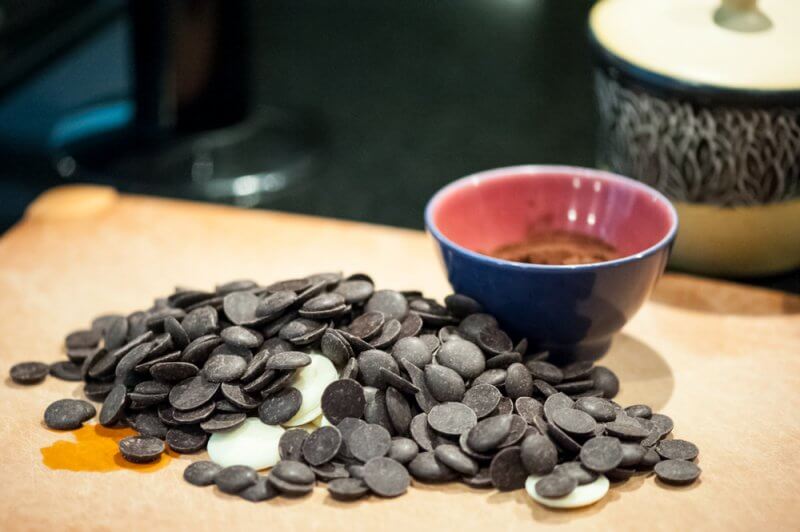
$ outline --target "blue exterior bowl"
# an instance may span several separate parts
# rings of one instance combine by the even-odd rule
[[[637,311],[648,297],[665,268],[677,229],[677,212],[663,195],[641,183],[608,172],[561,166],[524,166],[506,168],[484,172],[460,179],[441,189],[428,203],[425,213],[426,228],[435,241],[454,291],[474,298],[499,320],[502,328],[515,337],[526,337],[534,349],[549,350],[554,360],[565,361],[598,359],[609,349],[613,337]],[[530,186],[536,188],[538,176],[546,175],[551,181],[556,175],[568,180],[599,181],[619,198],[628,193],[645,194],[652,199],[654,209],[666,210],[669,228],[653,246],[612,261],[583,265],[540,265],[512,262],[491,257],[458,244],[446,237],[434,221],[441,202],[462,188],[480,189],[482,184],[505,179],[511,175],[530,179]],[[606,224],[637,224],[635,219],[617,220],[605,219]],[[613,218],[616,207],[606,209],[604,216]],[[476,209],[475,217],[489,215],[482,209]]]

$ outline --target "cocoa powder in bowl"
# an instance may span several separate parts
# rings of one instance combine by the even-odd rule
[[[518,242],[501,246],[488,253],[492,257],[510,261],[535,264],[550,265],[565,265],[588,264],[613,260],[620,256],[615,247],[599,238],[575,232],[560,230],[543,231],[531,232],[525,240]]]

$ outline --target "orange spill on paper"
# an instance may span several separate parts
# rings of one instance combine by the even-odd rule
[[[99,424],[88,424],[78,429],[64,433],[74,437],[74,441],[60,440],[47,447],[41,449],[44,464],[50,469],[83,472],[108,472],[122,470],[129,470],[143,472],[153,472],[161,469],[167,465],[172,458],[180,455],[168,450],[162,454],[158,461],[147,464],[136,464],[129,462],[122,457],[118,448],[119,441],[126,437],[137,435],[135,430],[128,428],[106,428]]]

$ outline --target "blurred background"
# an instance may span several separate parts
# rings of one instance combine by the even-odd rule
[[[592,60],[585,26],[591,0],[262,0],[127,2],[119,0],[0,0],[0,232],[11,226],[40,192],[54,185],[79,181],[105,182],[126,191],[305,213],[421,229],[424,204],[438,188],[460,176],[494,167],[528,163],[557,163],[595,167],[597,119],[592,86]],[[745,281],[800,293],[800,272]]]

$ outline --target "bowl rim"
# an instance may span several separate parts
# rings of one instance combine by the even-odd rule
[[[679,220],[677,212],[671,201],[659,191],[641,182],[612,172],[583,167],[564,165],[546,165],[530,164],[497,168],[478,172],[456,179],[438,190],[429,200],[425,208],[424,217],[426,229],[439,241],[475,259],[503,267],[524,271],[537,271],[555,273],[561,273],[571,271],[587,271],[610,268],[638,261],[656,253],[674,240],[679,226]],[[670,215],[671,223],[667,234],[660,240],[651,246],[637,253],[621,257],[613,260],[586,264],[566,265],[550,265],[523,263],[496,258],[473,251],[454,242],[443,235],[433,221],[434,211],[443,198],[454,191],[468,185],[477,185],[483,182],[507,177],[512,174],[530,174],[532,178],[543,174],[561,174],[564,178],[577,176],[597,179],[639,189],[653,197],[666,208]]]

